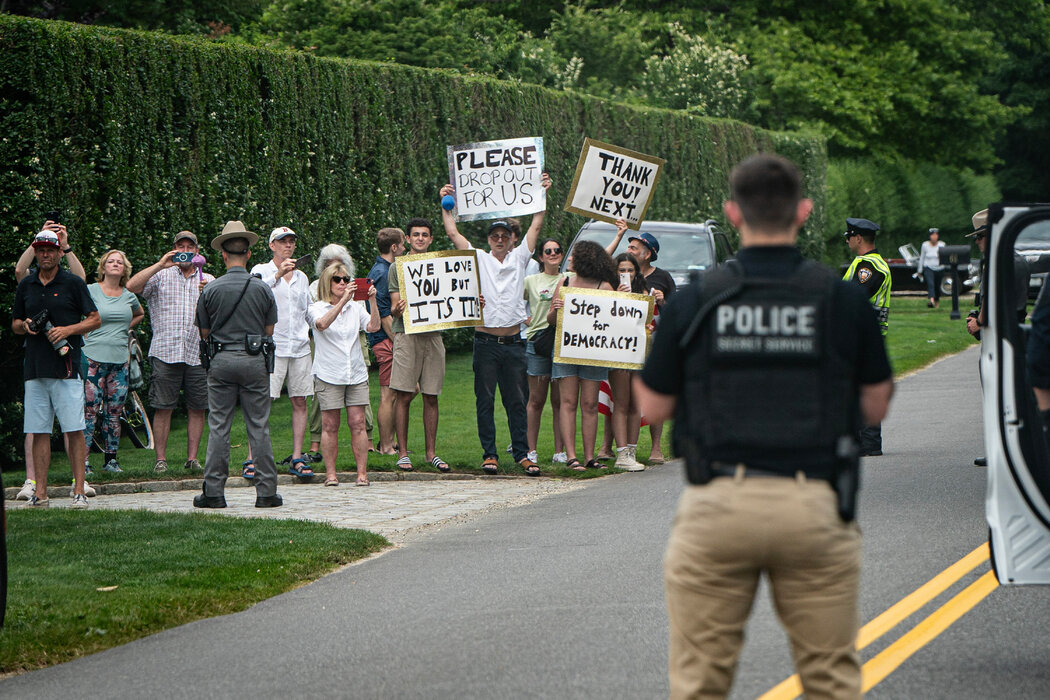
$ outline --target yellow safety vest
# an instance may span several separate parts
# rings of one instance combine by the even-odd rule
[[[891,273],[888,265],[879,253],[870,253],[856,256],[844,276],[843,280],[850,280],[854,279],[856,268],[861,261],[867,261],[879,272],[884,275],[884,279],[875,294],[870,297],[870,301],[876,313],[882,334],[886,335],[888,331],[888,317],[890,304],[891,286]]]

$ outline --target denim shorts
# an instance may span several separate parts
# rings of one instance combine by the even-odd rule
[[[84,431],[85,419],[84,409],[85,401],[84,380],[80,378],[61,379],[53,378],[39,378],[25,381],[24,416],[24,433],[48,434],[52,432],[54,420],[57,415],[62,433]]]
[[[526,347],[527,372],[528,376],[549,377],[552,373],[552,358],[537,354],[534,345],[534,341],[528,341]]]
[[[598,381],[599,382],[607,380],[608,372],[608,368],[585,365],[573,364],[553,363],[551,376],[553,380],[575,376],[582,380]]]

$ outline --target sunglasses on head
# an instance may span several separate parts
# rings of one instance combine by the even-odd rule
[[[543,251],[544,254],[549,255],[558,255],[562,253],[562,249],[560,248],[545,248]]]
[[[333,275],[331,279],[333,283],[350,283],[354,278],[335,275]]]

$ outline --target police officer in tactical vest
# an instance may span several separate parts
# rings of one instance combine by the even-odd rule
[[[256,508],[282,506],[282,497],[276,493],[276,470],[269,433],[269,375],[273,370],[275,348],[271,333],[277,321],[277,306],[269,286],[257,277],[249,275],[246,268],[250,255],[250,247],[258,241],[258,235],[245,229],[240,221],[230,221],[211,243],[212,248],[221,252],[227,273],[207,286],[200,294],[195,319],[202,339],[201,359],[208,372],[209,434],[205,463],[203,493],[194,498],[194,506],[201,508],[226,508],[224,489],[227,478],[230,454],[230,432],[236,406],[240,403],[249,443],[256,467]]]
[[[879,324],[883,336],[887,335],[891,288],[891,277],[889,266],[874,245],[875,236],[880,229],[877,223],[861,218],[846,218],[847,227],[844,236],[850,251],[856,256],[842,279],[851,280],[859,285],[869,299]],[[881,424],[864,424],[859,431],[861,456],[882,456]]]
[[[813,204],[802,195],[799,169],[782,157],[762,154],[743,161],[730,174],[731,198],[723,207],[728,221],[739,230],[741,249],[736,262],[709,271],[667,303],[651,354],[635,385],[643,413],[650,420],[675,419],[674,442],[677,454],[685,458],[688,484],[680,500],[665,559],[665,584],[670,623],[669,663],[671,698],[724,697],[729,691],[756,587],[763,572],[768,575],[782,624],[787,628],[805,695],[809,698],[860,698],[860,668],[855,646],[861,540],[852,516],[857,484],[855,433],[861,418],[876,424],[885,416],[892,390],[892,374],[878,326],[865,294],[820,264],[805,260],[794,244]]]

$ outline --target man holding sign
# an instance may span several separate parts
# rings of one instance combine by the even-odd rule
[[[410,471],[412,466],[408,451],[408,433],[409,409],[418,385],[423,397],[424,412],[425,460],[442,472],[450,471],[448,464],[436,456],[436,437],[438,422],[438,396],[442,389],[445,370],[445,350],[440,330],[406,334],[404,316],[408,301],[401,295],[397,264],[389,269],[389,284],[393,337],[393,362],[390,384],[395,396],[394,405],[395,423],[399,456],[397,464],[402,471]],[[430,224],[426,219],[416,218],[408,223],[407,241],[409,246],[408,255],[426,254],[433,239]]]
[[[545,217],[546,198],[543,209],[535,212],[522,244],[512,249],[512,230],[505,220],[494,221],[488,228],[489,251],[477,250],[477,256],[482,294],[485,298],[484,325],[475,329],[473,362],[478,432],[483,452],[482,469],[490,475],[498,472],[498,454],[493,411],[496,390],[498,386],[508,418],[514,458],[529,475],[539,475],[539,467],[528,458],[526,401],[524,376],[526,371],[525,346],[520,334],[521,325],[527,318],[524,302],[524,276]],[[443,209],[443,225],[455,249],[468,250],[474,247],[457,229],[456,220],[451,211]],[[453,195],[456,189],[451,183],[441,189],[440,196]],[[546,193],[552,182],[545,171],[540,184]]]

